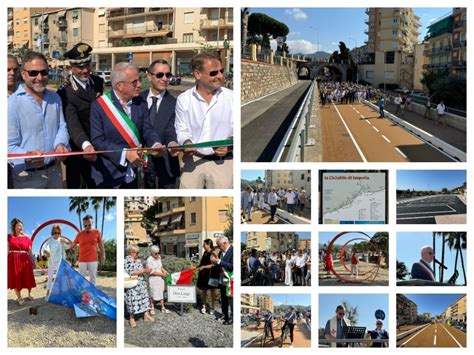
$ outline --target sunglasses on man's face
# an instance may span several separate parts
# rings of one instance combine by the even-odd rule
[[[341,312],[337,314],[340,316],[344,316],[345,314],[346,313],[341,313]]]
[[[42,76],[48,76],[49,74],[49,70],[47,69],[43,69],[45,70],[25,70],[25,72],[27,72],[30,77],[37,77],[40,73],[41,75]]]
[[[51,234],[55,235],[59,235],[62,233],[58,232],[54,232]]]
[[[210,77],[214,77],[218,75],[219,73],[223,74],[224,73],[224,69],[218,69],[220,70],[215,70],[211,71],[208,73],[203,73],[209,75]]]
[[[91,224],[88,224],[83,226],[85,227],[88,228],[86,227],[91,227]]]
[[[163,78],[165,75],[167,79],[168,77],[168,79],[172,77],[174,75],[170,72],[159,72],[155,73],[149,73],[159,79]]]

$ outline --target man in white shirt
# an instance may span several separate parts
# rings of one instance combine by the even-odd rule
[[[268,193],[267,200],[267,204],[269,205],[270,209],[271,217],[270,222],[274,222],[276,220],[274,219],[277,208],[277,206],[279,198],[276,192],[276,188],[274,187],[272,187],[270,192]]]
[[[296,196],[294,192],[293,193],[292,188],[289,188],[288,191],[285,196],[287,205],[287,211],[290,213],[294,213],[295,211],[294,209],[296,200]]]
[[[185,145],[211,141],[232,139],[233,135],[233,95],[232,91],[222,86],[224,76],[224,72],[220,58],[212,53],[202,53],[195,56],[191,62],[193,73],[197,85],[178,96],[176,106],[176,116],[175,125],[178,144]],[[192,188],[196,189],[207,188],[228,189],[232,188],[233,162],[232,147],[220,146],[184,150],[185,155],[183,159],[184,166],[181,171],[180,188]]]

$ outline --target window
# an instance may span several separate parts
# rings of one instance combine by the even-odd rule
[[[366,71],[366,79],[373,80],[374,78],[374,71]]]
[[[398,18],[393,18],[393,24],[397,24],[398,22]]]
[[[189,197],[189,202],[193,202],[196,201],[196,197]]]
[[[395,78],[394,71],[385,71],[385,79],[388,80],[394,80]]]
[[[27,24],[28,22],[28,18],[26,17],[25,16],[23,20],[24,24]]]
[[[385,63],[388,64],[392,64],[394,63],[395,53],[396,52],[391,51],[389,52],[385,52]]]
[[[196,213],[194,212],[190,214],[190,223],[191,225],[195,225],[196,223]]]
[[[218,20],[219,18],[219,9],[213,8],[212,10],[211,8],[210,19],[213,20]]]
[[[73,28],[73,37],[79,37],[79,28]]]
[[[193,42],[193,33],[184,33],[183,36],[183,42],[185,43],[189,43]]]
[[[34,25],[37,26],[38,26],[39,22],[39,20],[40,19],[36,18],[34,20]]]
[[[194,23],[194,12],[188,12],[184,13],[184,24],[190,24]]]
[[[218,219],[219,223],[223,223],[227,222],[227,210],[219,210],[218,213]]]
[[[304,180],[305,179],[304,174],[305,173],[301,174],[301,178],[299,179]]]
[[[395,29],[393,30],[392,31],[392,35],[394,36],[398,36],[398,31],[399,30]]]

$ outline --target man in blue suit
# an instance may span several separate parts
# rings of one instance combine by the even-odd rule
[[[130,63],[123,62],[117,64],[112,71],[111,78],[113,91],[102,96],[91,104],[91,142],[97,151],[113,150],[113,152],[99,154],[97,159],[92,168],[92,177],[95,181],[97,188],[137,188],[140,177],[140,170],[145,162],[142,150],[126,150],[130,148],[153,147],[157,153],[162,153],[165,148],[161,145],[159,136],[150,123],[147,103],[140,96],[141,85],[138,68]]]
[[[413,263],[411,271],[411,277],[414,279],[418,279],[432,281],[436,281],[433,270],[430,265],[433,263],[434,257],[434,252],[432,247],[428,245],[421,248],[420,254],[421,258],[419,262]]]
[[[161,142],[169,148],[178,145],[175,127],[175,111],[176,99],[167,91],[172,75],[170,66],[166,60],[160,59],[152,62],[148,68],[147,73],[147,78],[151,83],[150,89],[141,92],[141,97],[147,102],[150,118],[150,123],[158,133],[162,141]],[[176,188],[176,180],[180,175],[180,168],[178,156],[179,151],[171,151],[170,154],[165,154],[159,157],[152,157],[148,161],[148,165],[145,171],[145,188]]]
[[[222,236],[217,239],[217,244],[220,250],[218,258],[211,254],[211,262],[221,268],[221,275],[225,271],[229,272],[233,272],[233,247],[230,243],[229,238]],[[229,316],[229,302],[232,310],[232,297],[228,297],[226,293],[226,287],[222,282],[220,286],[221,302],[222,312],[224,316],[224,325],[228,325],[232,324],[232,320]]]

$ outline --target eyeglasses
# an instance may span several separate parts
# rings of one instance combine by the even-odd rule
[[[382,325],[382,323],[376,323],[376,325]]]
[[[58,232],[54,232],[51,234],[55,235],[59,235],[62,233]]]
[[[172,77],[174,75],[170,72],[165,72],[167,73],[162,72],[158,72],[154,74],[153,73],[149,73],[159,79],[163,78],[165,75],[167,79],[168,77],[168,79]]]
[[[86,227],[91,227],[91,224],[88,224],[83,226],[85,227],[88,228]]]
[[[136,79],[136,80],[129,82],[123,81],[120,83],[125,83],[130,85],[134,88],[136,88],[141,81],[140,79]]]
[[[341,312],[337,314],[340,316],[344,316],[345,314],[346,313],[341,313]]]
[[[37,77],[40,73],[41,75],[42,76],[49,76],[49,70],[47,69],[43,69],[45,70],[25,70],[31,78],[32,77]]]
[[[205,74],[211,76],[209,77],[214,77],[218,75],[218,73],[224,74],[222,73],[224,73],[224,69],[218,69],[220,70],[215,70],[208,72],[210,73],[206,73],[202,72]]]

